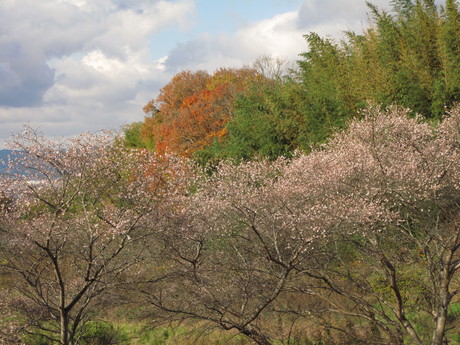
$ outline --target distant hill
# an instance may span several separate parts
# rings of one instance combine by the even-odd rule
[[[0,152],[0,175],[6,172],[8,159],[9,157],[14,158],[20,158],[24,151],[16,150],[1,149]],[[13,172],[26,176],[31,174],[31,171],[17,167],[16,168]]]
[[[14,156],[19,151],[15,151],[6,149],[2,149],[1,151],[0,149],[0,174],[4,172],[5,172],[6,168],[6,164],[5,164],[8,160],[9,155],[10,156]]]
[[[12,150],[11,150],[4,149],[0,150],[0,172],[2,172],[4,171],[6,167],[3,163],[4,161],[5,163],[8,159],[8,156],[11,155],[12,151]]]

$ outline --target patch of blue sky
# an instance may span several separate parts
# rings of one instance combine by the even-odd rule
[[[177,44],[182,43],[187,41],[191,38],[187,33],[183,32],[177,28],[170,27],[164,29],[160,32],[150,38],[149,46],[149,50],[151,55],[154,60],[160,59],[168,55],[168,54]]]
[[[251,23],[270,18],[278,14],[298,9],[303,1],[301,0],[208,0],[196,0],[196,6],[198,14],[196,24],[191,30],[196,34],[205,32],[209,34],[230,33],[237,31],[238,29]]]
[[[296,10],[300,7],[304,0],[195,0],[196,11],[194,17],[190,18],[192,23],[185,31],[178,27],[169,27],[164,29],[150,38],[150,49],[153,59],[157,60],[165,56],[179,44],[192,40],[203,35],[208,35],[231,34],[248,25],[262,20],[271,18],[278,14]]]

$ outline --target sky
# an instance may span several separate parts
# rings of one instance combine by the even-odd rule
[[[344,29],[360,32],[369,25],[365,0],[0,0],[0,149],[5,148],[5,141],[11,134],[19,133],[26,124],[50,137],[66,137],[89,131],[93,132],[103,129],[119,129],[123,126],[144,119],[143,106],[158,95],[159,90],[177,73],[183,70],[205,70],[212,72],[221,67],[240,67],[250,65],[260,56],[266,55],[295,62],[308,48],[303,35],[313,31],[325,37],[339,38]],[[388,8],[389,0],[371,1],[380,8]]]

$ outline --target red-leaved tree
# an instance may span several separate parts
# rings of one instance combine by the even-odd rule
[[[225,126],[232,116],[234,102],[237,96],[242,94],[256,81],[260,83],[268,81],[254,69],[245,68],[237,69],[221,69],[216,71],[212,76],[202,71],[192,72],[188,71],[182,72],[173,77],[171,81],[161,90],[160,94],[156,99],[151,101],[144,107],[144,111],[150,116],[146,117],[141,129],[142,136],[146,142],[153,142],[153,146],[156,152],[160,153],[169,152],[174,152],[180,155],[189,157],[194,153],[213,143],[214,140],[222,140],[226,133]]]

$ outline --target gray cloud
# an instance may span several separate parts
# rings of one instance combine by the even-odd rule
[[[131,53],[144,48],[148,42],[148,36],[166,26],[173,24],[179,25],[186,20],[186,15],[194,8],[189,0],[174,2],[163,0],[100,0],[96,1],[76,0],[21,0],[0,2],[0,106],[13,107],[22,107],[39,106],[43,104],[45,94],[55,83],[55,72],[48,62],[75,54],[83,56],[95,50],[100,50],[107,56],[127,62]]]
[[[221,45],[219,39],[202,37],[185,43],[178,44],[169,54],[165,64],[168,72],[175,73],[185,69],[198,69],[198,66],[204,63],[210,63],[210,55],[220,54],[223,49],[218,45]],[[212,66],[208,65],[208,69],[212,69]]]
[[[54,79],[54,70],[48,66],[44,57],[36,54],[29,54],[26,47],[24,48],[20,43],[14,42],[0,42],[0,105],[11,107],[30,106],[37,106],[41,104],[42,97],[48,88],[53,85]]]
[[[309,29],[318,28],[323,29],[325,34],[338,37],[342,31],[349,30],[357,32],[368,26],[368,21],[367,17],[369,9],[364,0],[348,0],[344,1],[328,0],[306,0],[301,7],[299,11],[297,26],[300,29],[307,29],[310,31],[315,31]],[[371,2],[380,9],[389,10],[388,0],[375,0]],[[341,32],[333,32],[327,28],[336,29],[342,27]]]
[[[71,12],[68,6],[63,5],[59,6],[44,2],[34,2],[26,0],[20,3],[14,2],[3,2],[0,6],[0,30],[2,34],[0,40],[0,68],[2,76],[0,80],[0,105],[11,107],[38,106],[42,104],[44,94],[54,83],[54,70],[48,66],[47,61],[51,57],[65,55],[81,47],[82,41],[73,46],[70,32],[60,24],[67,23],[80,18],[69,18]]]

